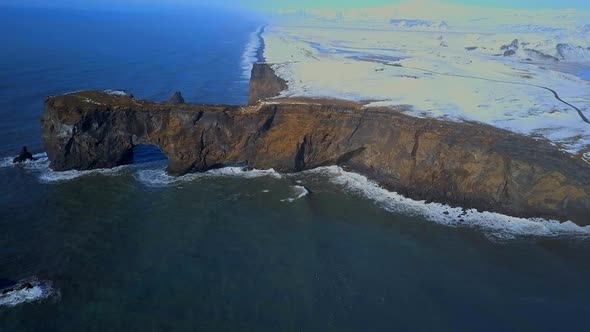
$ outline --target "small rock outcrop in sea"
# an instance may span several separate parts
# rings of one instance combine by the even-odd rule
[[[13,159],[13,163],[21,163],[30,160],[35,160],[35,159],[32,154],[28,151],[26,146],[23,146],[17,157],[16,157]]]
[[[274,169],[281,172],[295,172],[328,165],[340,165],[370,178],[384,187],[413,199],[496,212],[518,217],[541,217],[565,221],[570,220],[582,225],[590,225],[590,165],[580,158],[561,151],[549,142],[517,134],[483,124],[412,117],[395,108],[367,107],[351,101],[296,98],[277,99],[248,106],[195,105],[190,104],[170,105],[107,95],[100,91],[84,91],[46,99],[42,123],[44,141],[51,168],[58,171],[109,168],[128,163],[134,146],[140,144],[156,144],[168,157],[168,172],[173,176],[243,163],[249,167],[260,169]],[[259,75],[256,81],[257,96],[274,94],[279,88],[270,67],[258,67],[271,81],[267,85]]]
[[[8,287],[6,287],[0,290],[0,294],[2,295],[6,295],[17,291],[26,290],[32,289],[34,287],[31,282],[22,282],[20,283],[14,283]]]
[[[185,100],[179,90],[172,95],[168,101],[169,104],[185,104]]]
[[[34,277],[32,278],[25,279],[15,282],[10,280],[0,279],[0,308],[5,306],[12,307],[24,303],[44,300],[52,298],[58,300],[60,295],[59,291],[55,289],[50,281],[40,280]]]
[[[8,289],[12,289],[16,284],[17,286],[17,282],[9,279],[0,279],[0,294],[2,294]]]

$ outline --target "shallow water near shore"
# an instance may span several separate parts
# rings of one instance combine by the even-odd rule
[[[546,237],[522,236],[509,239],[491,238],[478,228],[450,227],[386,210],[369,199],[345,189],[322,174],[314,173],[280,177],[271,172],[249,175],[225,173],[169,183],[141,178],[141,173],[162,170],[162,162],[131,166],[116,175],[92,174],[73,179],[42,184],[26,170],[11,167],[1,172],[10,181],[1,190],[2,197],[12,197],[0,206],[11,217],[2,220],[2,254],[0,260],[3,276],[18,279],[33,276],[52,281],[62,296],[57,301],[50,299],[0,308],[2,325],[10,331],[43,330],[75,331],[84,330],[139,330],[159,329],[190,330],[197,328],[216,330],[348,330],[406,328],[414,330],[551,330],[564,326],[584,326],[587,306],[590,242],[582,238],[568,236]],[[308,187],[312,194],[300,198],[295,185]],[[552,315],[535,314],[550,311]]]
[[[139,97],[164,100],[175,90],[181,90],[189,101],[241,103],[247,99],[244,70],[253,57],[259,23],[229,13],[210,13],[210,20],[184,20],[173,12],[159,18],[157,30],[143,14],[120,14],[125,18],[112,31],[103,29],[112,18],[103,14],[1,10],[0,30],[13,32],[11,39],[19,49],[1,54],[0,113],[4,120],[0,124],[0,278],[6,286],[21,280],[34,280],[34,289],[0,298],[0,331],[149,331],[153,330],[260,331],[524,331],[585,330],[590,309],[590,259],[589,229],[573,226],[472,213],[459,223],[452,209],[409,200],[380,188],[363,177],[334,166],[294,175],[265,170],[224,169],[174,178],[165,174],[166,161],[152,149],[138,150],[135,164],[112,169],[83,172],[51,172],[39,139],[39,120],[44,95],[88,88],[125,88]],[[14,167],[10,158],[24,144],[30,145],[39,160]],[[76,36],[76,32],[63,26],[85,26],[88,42],[69,46],[59,44]],[[45,41],[35,40],[30,31],[45,30]],[[18,23],[24,18],[29,23],[41,20],[33,27]],[[211,24],[232,21],[232,26]],[[198,39],[206,28],[211,34]],[[33,55],[24,51],[41,48]],[[145,47],[137,50],[137,39]]]

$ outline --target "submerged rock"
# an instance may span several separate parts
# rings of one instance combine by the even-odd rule
[[[18,284],[17,282],[12,280],[6,279],[0,279],[0,294],[4,295],[10,292],[13,292],[15,288]]]
[[[185,102],[185,100],[179,90],[172,95],[168,101],[169,104],[184,104]]]
[[[32,283],[30,282],[25,281],[20,283],[13,282],[11,285],[0,290],[0,294],[5,295],[12,293],[17,291],[28,290],[32,289],[34,287]]]
[[[18,156],[13,159],[13,163],[21,163],[30,160],[36,160],[30,152],[28,151],[26,146],[23,146]]]
[[[32,278],[24,279],[18,282],[10,282],[9,286],[0,289],[0,308],[5,306],[12,307],[23,303],[39,301],[50,299],[59,300],[60,294],[58,290],[54,289],[52,284],[50,281],[40,280],[34,277]]]

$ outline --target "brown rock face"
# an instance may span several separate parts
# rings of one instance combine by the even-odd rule
[[[262,100],[278,96],[282,91],[287,89],[287,82],[281,78],[277,76],[271,66],[265,63],[255,63],[252,68],[249,90],[249,96],[248,101],[249,105],[253,105]]]
[[[254,106],[213,106],[160,104],[92,91],[47,98],[43,118],[43,137],[52,168],[58,170],[106,168],[128,163],[134,145],[143,143],[158,145],[169,159],[168,172],[174,175],[201,171],[242,162],[253,168],[272,168],[284,172],[294,172],[326,165],[341,165],[371,178],[386,187],[410,197],[524,217],[544,217],[562,220],[571,220],[582,225],[590,224],[590,168],[588,164],[559,151],[550,144],[481,124],[448,122],[407,116],[394,109],[378,108],[365,108],[355,103],[329,100],[286,99],[260,103]]]

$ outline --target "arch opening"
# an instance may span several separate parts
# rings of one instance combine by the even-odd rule
[[[156,145],[146,144],[139,144],[133,146],[129,160],[129,164],[137,164],[150,163],[160,161],[167,161],[168,159],[161,149]]]

